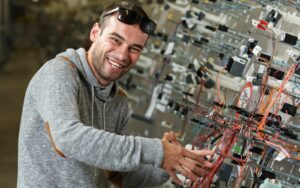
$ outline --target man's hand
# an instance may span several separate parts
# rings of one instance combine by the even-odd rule
[[[208,150],[204,150],[194,151],[186,149],[177,142],[175,133],[171,131],[165,133],[162,139],[162,143],[164,148],[164,158],[162,168],[168,172],[171,177],[173,181],[179,185],[183,184],[176,175],[175,171],[179,172],[179,173],[193,181],[197,181],[199,176],[204,176],[207,172],[207,168],[211,168],[212,164],[204,160],[202,156],[208,155],[212,155],[213,151]]]

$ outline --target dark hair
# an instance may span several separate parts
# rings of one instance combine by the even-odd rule
[[[101,26],[104,25],[104,21],[106,17],[103,16],[107,13],[107,12],[112,10],[118,7],[125,8],[133,11],[143,16],[148,17],[146,13],[139,2],[136,0],[116,0],[118,1],[113,1],[112,3],[105,7],[100,17],[100,18],[99,22]]]

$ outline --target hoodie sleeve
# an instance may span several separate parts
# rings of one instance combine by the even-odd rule
[[[152,165],[141,165],[138,169],[130,172],[122,172],[121,174],[123,182],[122,188],[141,188],[148,187],[157,186],[161,185],[167,181],[170,177],[167,172],[160,168],[155,167]],[[127,113],[124,113],[121,125],[121,134],[123,135],[127,134],[128,122],[130,114],[128,109],[128,105],[127,108],[123,111]]]
[[[163,169],[157,168],[151,165],[141,165],[137,170],[130,172],[123,172],[123,188],[141,188],[148,187],[157,186],[161,185],[167,181],[170,177],[167,172],[166,173]]]
[[[67,62],[59,61],[53,61],[46,64],[37,74],[32,81],[31,86],[31,94],[35,99],[37,106],[37,110],[44,122],[48,122],[52,140],[58,150],[62,152],[67,159],[72,158],[97,167],[104,169],[118,171],[128,171],[137,169],[141,164],[149,164],[160,168],[163,158],[163,147],[161,141],[157,139],[119,135],[94,128],[81,122],[77,103],[79,87],[78,83],[79,81],[77,73],[70,68]]]

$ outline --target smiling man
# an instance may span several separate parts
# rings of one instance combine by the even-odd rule
[[[114,16],[109,16],[104,22],[101,27],[97,22],[93,27],[90,36],[91,40],[94,42],[89,51],[88,56],[88,61],[91,68],[96,77],[102,86],[106,86],[110,83],[118,79],[132,68],[136,63],[141,53],[148,38],[148,34],[141,31],[138,24],[134,25],[130,25],[123,23],[119,23],[118,19]],[[109,15],[104,14],[104,18]],[[109,27],[107,26],[109,23]]]
[[[207,162],[203,161],[201,155],[212,154],[208,151],[191,152],[182,147],[176,140],[175,133],[165,133],[163,140],[130,136],[126,136],[127,124],[129,116],[129,111],[126,98],[120,89],[116,81],[136,64],[148,38],[155,31],[155,23],[151,21],[138,3],[126,0],[117,2],[110,5],[103,11],[99,23],[95,23],[90,33],[91,47],[87,52],[82,48],[75,50],[70,48],[44,64],[31,80],[26,92],[23,109],[19,137],[18,164],[18,187],[101,187],[105,188],[109,187],[109,180],[116,183],[120,187],[143,187],[159,185],[165,182],[171,176],[176,183],[181,184],[180,180],[175,176],[175,170],[194,181],[206,172],[202,168],[211,166]]]

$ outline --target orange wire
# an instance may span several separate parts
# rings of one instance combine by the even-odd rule
[[[283,91],[286,84],[294,72],[297,65],[295,63],[289,70],[287,73],[287,74],[282,83],[279,87],[279,90],[276,96],[270,103],[266,109],[265,114],[264,112],[264,116],[260,122],[258,126],[258,130],[263,130],[264,128],[265,123],[267,119],[268,115],[269,114],[271,109],[275,103],[278,99],[280,95]],[[258,133],[259,135],[259,137],[263,136],[261,134],[263,133]]]
[[[268,103],[269,105],[271,101],[275,92],[275,91],[274,87],[270,92],[269,94],[266,102],[262,101],[259,109],[259,113],[263,113],[266,109],[268,105]]]

